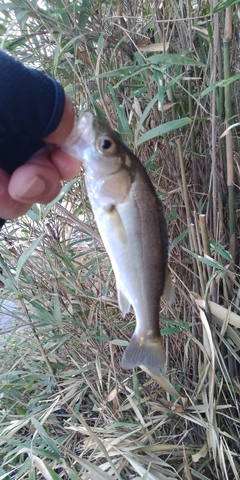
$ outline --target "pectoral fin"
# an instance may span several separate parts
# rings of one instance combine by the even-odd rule
[[[107,210],[106,211],[106,216],[107,214],[111,223],[111,226],[113,230],[113,233],[118,239],[121,243],[126,244],[127,242],[127,236],[125,228],[121,218],[118,212],[116,207],[113,205]]]

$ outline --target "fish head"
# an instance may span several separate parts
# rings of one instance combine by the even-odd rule
[[[119,134],[113,130],[105,121],[93,115],[90,111],[83,113],[69,138],[67,140],[65,144],[61,147],[63,151],[80,160],[84,165],[88,190],[94,192],[95,197],[101,195],[101,201],[106,200],[106,204],[110,202],[114,205],[125,200],[130,188],[133,180],[133,171],[131,157],[131,153],[124,144]]]

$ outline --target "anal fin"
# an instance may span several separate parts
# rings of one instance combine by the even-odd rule
[[[117,294],[119,307],[122,313],[123,317],[123,319],[128,312],[129,312],[131,304],[122,291],[119,287],[118,285],[117,287]]]
[[[170,305],[171,305],[174,303],[175,299],[175,294],[172,282],[171,273],[169,268],[167,265],[165,279],[164,290],[162,296],[163,299]]]

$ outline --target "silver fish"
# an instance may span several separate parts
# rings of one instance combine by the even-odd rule
[[[164,293],[165,284],[165,295],[170,304],[173,297],[172,283],[167,263],[168,251],[168,242],[166,225],[161,202],[158,198],[143,166],[136,156],[128,149],[117,132],[113,131],[109,125],[89,112],[84,112],[73,132],[62,149],[70,155],[82,161],[85,169],[85,177],[88,194],[102,240],[109,255],[115,275],[117,288],[118,301],[123,317],[128,313],[132,304],[136,317],[136,328],[122,359],[122,367],[127,370],[139,366],[145,366],[155,375],[165,374],[165,354],[159,328],[159,308],[160,298]]]

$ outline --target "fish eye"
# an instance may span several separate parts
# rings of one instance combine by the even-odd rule
[[[102,136],[98,142],[98,148],[102,153],[106,153],[109,154],[114,153],[116,149],[116,145],[113,139],[109,136]]]

